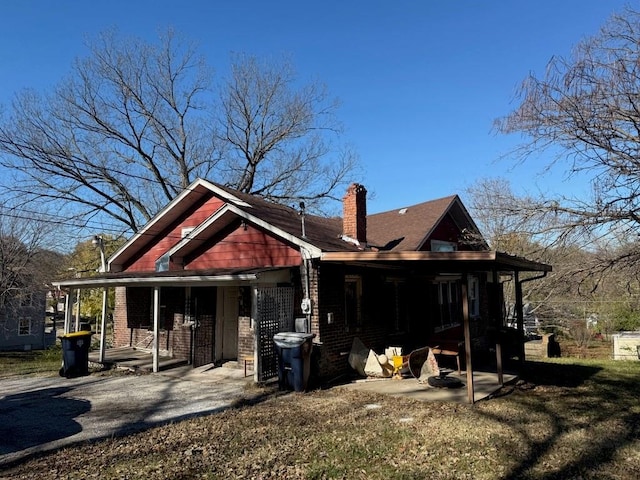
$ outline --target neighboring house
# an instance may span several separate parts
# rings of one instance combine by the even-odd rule
[[[14,305],[8,304],[0,308],[0,351],[39,350],[47,348],[55,344],[56,340],[55,331],[47,326],[45,320],[45,291],[25,295],[19,304]]]
[[[505,274],[514,279],[521,312],[522,301],[520,272],[550,272],[550,266],[489,250],[458,195],[373,215],[367,215],[365,188],[354,183],[345,194],[342,219],[310,215],[199,179],[173,200],[108,260],[108,273],[97,277],[57,282],[64,288],[115,287],[114,345],[153,349],[156,361],[159,353],[189,360],[195,366],[253,357],[259,382],[277,375],[273,336],[276,332],[293,330],[296,325],[314,333],[313,376],[329,380],[349,372],[348,355],[355,337],[380,353],[385,346],[403,346],[405,353],[417,347],[447,344],[462,349],[463,359],[493,351],[505,321],[502,291]]]

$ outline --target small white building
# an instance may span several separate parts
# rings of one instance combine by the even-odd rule
[[[636,331],[631,331],[627,332],[622,332],[612,335],[613,343],[613,360],[640,360],[640,354],[639,350],[640,346],[640,332]]]

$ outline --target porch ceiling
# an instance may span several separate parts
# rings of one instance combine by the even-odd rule
[[[407,268],[419,268],[426,271],[443,272],[496,271],[515,272],[551,272],[553,266],[538,262],[496,251],[467,251],[445,252],[386,252],[326,252],[321,255],[322,262],[346,263],[360,265],[401,266]]]

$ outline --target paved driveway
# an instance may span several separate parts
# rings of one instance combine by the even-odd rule
[[[72,379],[57,377],[22,377],[0,381],[0,465],[15,461],[34,453],[54,449],[82,441],[100,439],[129,433],[165,423],[214,412],[230,407],[238,400],[247,396],[247,379],[242,378],[243,372],[235,369],[219,368],[208,370],[183,368],[157,374],[100,376],[94,375]]]

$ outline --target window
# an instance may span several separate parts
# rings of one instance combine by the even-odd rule
[[[160,257],[156,260],[155,265],[155,271],[158,272],[162,272],[169,271],[170,261],[170,256],[167,252]]]
[[[431,296],[433,325],[436,332],[451,328],[460,324],[461,317],[460,292],[460,283],[458,279],[452,280],[436,280],[432,285],[432,292]]]
[[[470,275],[468,278],[468,295],[469,313],[470,317],[477,317],[480,315],[479,294],[479,281],[478,277],[474,275]]]
[[[436,252],[452,252],[457,251],[457,244],[453,242],[442,241],[438,240],[431,240],[431,251]]]
[[[403,332],[407,330],[408,324],[408,311],[407,306],[408,302],[405,282],[399,279],[388,279],[385,283],[383,303],[384,315],[386,321],[393,324],[395,332]]]
[[[21,317],[20,319],[19,317],[18,335],[23,336],[31,335],[32,326],[32,322],[30,317]]]
[[[181,238],[184,238],[190,234],[195,228],[196,227],[191,226],[189,227],[182,227],[181,232]]]
[[[25,293],[21,295],[20,296],[20,306],[23,307],[29,307],[34,306],[33,298],[33,294],[31,293]]]
[[[345,277],[345,324],[348,326],[358,326],[362,324],[362,310],[361,306],[362,290],[362,281],[360,276],[349,275]]]

